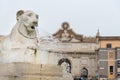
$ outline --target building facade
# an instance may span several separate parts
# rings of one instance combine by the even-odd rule
[[[55,51],[58,53],[58,65],[63,65],[61,64],[66,63],[67,65],[67,72],[71,73],[74,78],[79,77],[87,77],[85,78],[91,77],[95,77],[96,75],[97,68],[96,61],[96,55],[95,51],[98,47],[96,40],[96,37],[86,37],[80,34],[77,34],[72,30],[67,22],[64,22],[61,27],[61,29],[60,29],[54,34],[52,35],[55,37],[61,42],[61,48],[58,48],[60,49]]]
[[[120,37],[118,36],[97,36],[99,48],[97,52],[98,56],[97,54],[98,65],[99,77],[101,78],[116,79],[120,77],[120,60],[119,62],[120,58]]]

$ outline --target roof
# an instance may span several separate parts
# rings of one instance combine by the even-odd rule
[[[82,42],[87,43],[96,43],[96,40],[98,40],[94,37],[84,37]]]
[[[98,36],[97,38],[100,40],[120,40],[120,36]]]

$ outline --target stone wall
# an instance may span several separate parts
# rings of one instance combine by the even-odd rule
[[[99,60],[108,60],[108,50],[102,49],[100,49],[98,55]]]
[[[101,78],[108,77],[108,62],[106,61],[100,61],[99,64],[99,73]]]

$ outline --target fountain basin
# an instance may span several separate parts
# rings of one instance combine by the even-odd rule
[[[6,63],[0,64],[0,69],[1,67],[0,72],[0,80],[65,80],[62,75],[62,68],[60,66],[48,64],[36,64],[21,62],[16,62],[12,63]]]

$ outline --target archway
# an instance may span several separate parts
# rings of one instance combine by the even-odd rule
[[[66,58],[63,58],[59,60],[58,65],[62,65],[61,66],[64,64],[67,66],[65,68],[68,73],[71,73],[71,64],[70,60]]]
[[[87,68],[83,67],[85,68],[81,69],[81,77],[86,78],[88,77],[88,72]]]

